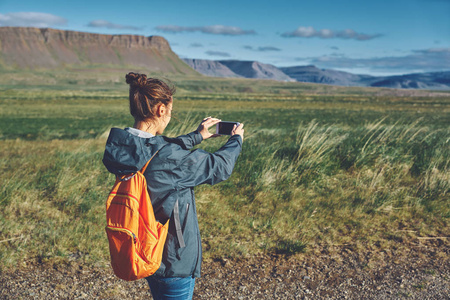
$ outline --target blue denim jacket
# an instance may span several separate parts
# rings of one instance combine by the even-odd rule
[[[201,242],[193,187],[205,183],[212,185],[228,179],[232,173],[236,160],[242,149],[242,138],[238,135],[231,136],[226,144],[214,153],[210,153],[200,149],[190,150],[202,141],[202,135],[197,131],[175,138],[169,138],[162,136],[147,138],[139,137],[119,128],[112,128],[106,144],[103,162],[107,169],[112,173],[118,175],[130,174],[140,170],[151,157],[156,153],[146,170],[145,175],[156,218],[163,224],[169,219],[169,232],[166,241],[161,265],[155,275],[163,277],[200,277],[201,260],[202,256]],[[176,229],[181,227],[177,235]],[[176,227],[175,221],[179,221]]]

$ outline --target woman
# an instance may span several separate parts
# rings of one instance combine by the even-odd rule
[[[111,173],[121,175],[133,173],[141,169],[150,158],[152,159],[144,174],[146,179],[156,218],[162,225],[169,219],[169,231],[165,245],[161,266],[154,275],[147,278],[154,299],[191,299],[194,291],[195,278],[200,276],[202,250],[193,187],[204,183],[215,184],[229,178],[242,147],[244,131],[242,123],[233,129],[232,135],[221,149],[212,154],[199,149],[190,152],[190,149],[204,140],[215,136],[208,129],[218,123],[219,119],[209,117],[203,120],[196,131],[174,138],[161,136],[170,121],[175,89],[158,79],[147,78],[145,74],[128,73],[125,80],[130,86],[130,111],[135,121],[133,127],[124,129],[112,128],[106,146],[103,162]]]

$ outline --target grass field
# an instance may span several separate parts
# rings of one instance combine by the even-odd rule
[[[400,249],[418,241],[419,237],[448,237],[441,240],[448,244],[450,208],[449,198],[450,176],[450,94],[382,89],[333,87],[321,85],[264,81],[173,77],[179,91],[175,98],[173,118],[166,132],[169,137],[195,130],[201,118],[211,115],[226,120],[244,122],[246,131],[243,150],[230,180],[214,186],[199,186],[196,190],[205,257],[240,257],[263,252],[297,255],[346,245],[356,251],[380,251],[391,248]],[[105,199],[114,179],[103,166],[101,160],[109,128],[133,125],[127,106],[127,86],[118,74],[113,73],[100,80],[94,81],[95,76],[64,73],[52,76],[45,72],[25,78],[22,73],[11,73],[0,78],[0,181],[0,268],[14,268],[25,262],[62,262],[78,258],[90,264],[106,264],[109,256],[105,231]],[[213,151],[226,141],[221,137],[201,143],[200,147]]]

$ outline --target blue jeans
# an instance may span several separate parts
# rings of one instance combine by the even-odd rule
[[[195,281],[195,277],[170,277],[166,278],[162,277],[151,276],[146,278],[149,285],[154,300],[162,300],[166,299],[179,300],[188,300],[192,299],[194,290]]]

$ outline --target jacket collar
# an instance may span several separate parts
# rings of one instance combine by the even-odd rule
[[[156,136],[148,138],[142,138],[132,134],[125,130],[118,128],[112,128],[108,137],[103,158],[103,162],[108,171],[114,174],[119,175],[131,174],[136,172],[142,168],[154,154],[167,144],[164,138],[160,136]]]

